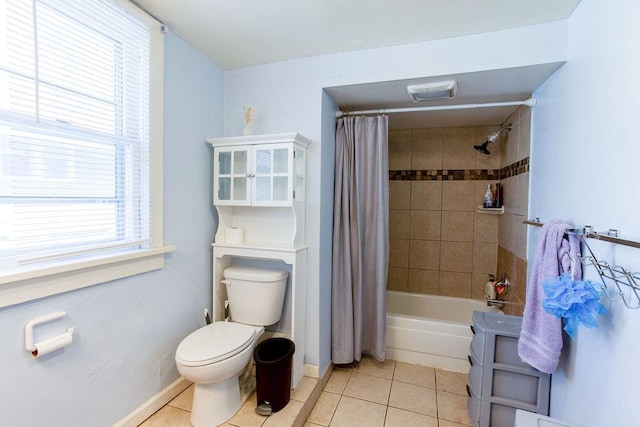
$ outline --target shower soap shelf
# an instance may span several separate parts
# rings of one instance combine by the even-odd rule
[[[478,213],[487,214],[497,214],[499,215],[504,214],[504,206],[503,206],[499,208],[486,208],[481,205],[478,205],[476,209]]]

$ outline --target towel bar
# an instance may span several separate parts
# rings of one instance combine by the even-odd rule
[[[585,256],[581,255],[578,256],[582,265],[586,267],[591,266],[595,268],[601,280],[602,284],[600,288],[608,299],[612,301],[621,299],[626,307],[630,309],[640,309],[640,273],[632,272],[621,266],[613,266],[604,261],[599,261],[588,244],[587,239],[590,238],[630,247],[640,248],[640,242],[623,239],[619,237],[619,231],[615,229],[610,229],[606,232],[594,232],[591,226],[584,226],[586,227],[567,230],[567,234],[577,235],[580,239],[590,254]],[[541,227],[544,225],[537,217],[533,220],[524,220],[523,224]],[[630,288],[631,292],[623,291]],[[615,288],[610,287],[614,284]]]
[[[585,237],[622,245],[636,248],[640,248],[640,242],[633,241],[619,238],[619,230],[615,229],[610,229],[606,232],[594,232],[591,226],[587,225],[581,229],[578,228],[569,230],[566,232]],[[541,227],[545,224],[537,218],[534,220],[524,220],[523,224]]]

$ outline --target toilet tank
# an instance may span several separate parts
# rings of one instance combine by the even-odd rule
[[[288,273],[284,271],[260,268],[231,266],[225,269],[223,274],[226,287],[231,319],[235,322],[252,325],[267,326],[278,322],[281,316],[286,288]]]

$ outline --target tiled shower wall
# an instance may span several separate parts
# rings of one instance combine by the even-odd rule
[[[524,304],[526,277],[526,227],[522,223],[527,213],[529,172],[530,112],[529,107],[521,107],[506,121],[513,124],[512,132],[503,134],[499,144],[489,144],[490,155],[479,154],[472,146],[484,143],[489,133],[500,127],[494,126],[389,130],[390,204],[390,253],[388,289],[409,292],[482,299],[488,274],[507,275],[512,284],[511,290],[506,297],[505,313],[521,315]],[[475,207],[481,204],[488,183],[494,185],[500,181],[504,189],[505,215],[478,214]]]
[[[501,182],[505,190],[505,214],[500,216],[499,222],[498,261],[497,270],[500,277],[505,272],[512,285],[509,293],[506,297],[507,303],[503,310],[508,314],[522,315],[524,307],[527,278],[527,256],[526,252],[527,242],[527,226],[522,223],[527,218],[528,210],[529,182],[529,160],[531,137],[531,108],[522,105],[505,123],[513,123],[512,129],[501,142]]]
[[[497,145],[489,156],[478,153],[472,147],[485,141],[488,134],[499,126],[469,127],[389,130],[390,204],[389,221],[390,233],[390,253],[388,289],[420,293],[482,299],[488,274],[495,274],[498,254],[499,216],[476,213],[476,206],[481,204],[487,184],[498,183],[500,164],[500,151]]]

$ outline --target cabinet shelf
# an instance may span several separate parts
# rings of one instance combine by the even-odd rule
[[[295,252],[306,248],[306,246],[293,247],[286,243],[262,242],[253,242],[233,243],[217,242],[212,244],[214,247],[225,248],[233,248],[251,250],[263,250],[267,251],[288,252]]]

